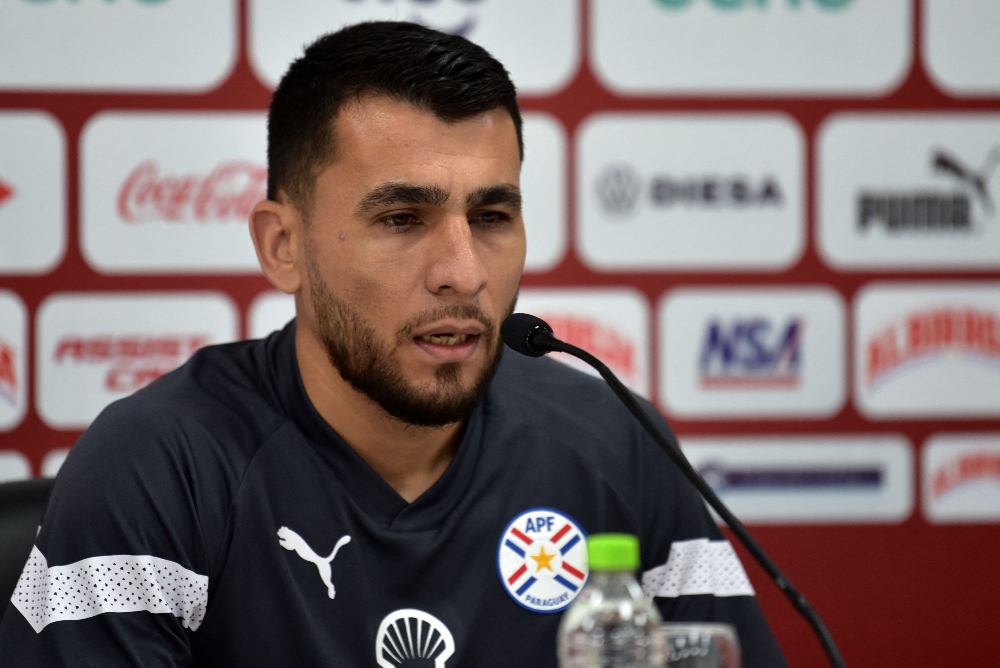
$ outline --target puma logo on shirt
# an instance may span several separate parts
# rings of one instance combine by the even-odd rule
[[[303,559],[316,565],[322,582],[326,585],[329,598],[335,599],[335,588],[331,579],[332,575],[331,564],[341,547],[349,543],[351,539],[350,535],[344,535],[336,543],[329,557],[322,557],[316,554],[300,535],[286,526],[282,526],[277,533],[280,545],[287,550],[294,551]]]

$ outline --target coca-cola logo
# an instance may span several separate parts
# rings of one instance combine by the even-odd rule
[[[190,221],[209,222],[246,221],[256,203],[266,198],[267,172],[266,167],[242,160],[224,161],[206,175],[177,175],[161,174],[159,165],[154,160],[147,160],[138,165],[126,178],[119,193],[117,207],[120,218],[127,223],[139,223],[153,221],[184,222]]]
[[[12,346],[1,340],[0,341],[0,398],[12,406],[16,403],[18,394],[18,381],[16,368],[15,364],[16,360],[16,353]]]
[[[115,336],[107,335],[88,337],[66,336],[59,341],[54,356],[56,363],[70,361],[80,364],[110,364],[104,380],[105,389],[112,392],[132,392],[145,386],[162,375],[176,368],[197,350],[211,342],[211,337],[206,334],[170,334],[157,336]]]
[[[949,492],[959,487],[976,480],[1000,480],[1000,453],[984,451],[967,453],[939,467],[932,476],[932,495],[936,501]]]
[[[995,313],[969,308],[953,308],[947,307],[913,313],[901,321],[890,325],[868,342],[865,375],[869,386],[875,383],[887,373],[917,359],[950,351],[965,352],[1000,360],[1000,317]]]
[[[631,379],[635,379],[638,372],[635,348],[632,342],[615,330],[590,319],[571,315],[550,315],[542,314],[543,319],[551,325],[556,336],[566,342],[581,348],[601,359],[610,367]]]

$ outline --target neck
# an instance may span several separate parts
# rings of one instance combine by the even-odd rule
[[[407,424],[389,415],[383,408],[345,381],[331,364],[322,343],[303,327],[297,327],[295,345],[297,362],[306,392],[311,402],[324,420],[407,502],[412,502],[433,485],[445,471],[456,453],[462,433],[463,423],[455,423],[439,427],[424,427]]]

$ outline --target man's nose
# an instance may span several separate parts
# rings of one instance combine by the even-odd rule
[[[475,241],[472,228],[464,215],[451,215],[436,226],[431,235],[430,261],[427,273],[427,289],[436,294],[451,291],[464,296],[474,296],[484,288],[488,279],[488,272]]]

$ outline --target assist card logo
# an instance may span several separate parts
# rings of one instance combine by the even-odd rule
[[[534,508],[519,514],[505,529],[499,542],[497,559],[499,576],[505,589],[516,602],[532,611],[547,613],[563,610],[572,602],[585,583],[589,574],[586,544],[586,535],[573,519],[559,511],[546,508]]]

